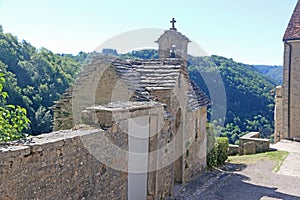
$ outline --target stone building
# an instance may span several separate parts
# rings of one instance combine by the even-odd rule
[[[163,199],[173,194],[174,183],[185,183],[206,168],[206,135],[207,107],[210,102],[208,98],[189,78],[187,68],[187,52],[189,39],[176,30],[173,20],[171,28],[163,33],[156,42],[159,46],[159,59],[153,60],[121,60],[115,57],[96,55],[79,76],[72,88],[68,89],[54,107],[54,130],[76,129],[84,124],[101,130],[100,139],[95,140],[83,141],[85,145],[95,157],[107,167],[118,172],[119,176],[106,178],[103,182],[112,182],[124,181],[121,194],[127,194],[121,199]],[[135,155],[141,153],[140,157]]]
[[[284,46],[284,58],[283,81],[283,85],[276,88],[275,125],[275,132],[274,137],[275,143],[281,139],[287,139],[300,140],[300,74],[300,1],[298,1],[289,23],[283,38]]]

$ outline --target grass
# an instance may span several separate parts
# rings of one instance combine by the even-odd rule
[[[270,152],[262,153],[249,155],[235,156],[229,156],[227,161],[230,163],[237,164],[247,164],[245,165],[254,164],[258,162],[258,161],[265,160],[270,160],[276,162],[276,164],[273,170],[275,172],[277,172],[282,164],[282,163],[288,154],[288,152],[284,151],[272,151]]]

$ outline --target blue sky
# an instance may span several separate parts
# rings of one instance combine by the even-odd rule
[[[251,64],[283,65],[283,47],[282,38],[294,8],[297,0],[199,0],[171,1],[153,0],[149,1],[135,0],[111,0],[107,1],[93,0],[0,0],[0,23],[3,27],[5,32],[11,32],[20,39],[24,39],[39,48],[44,47],[56,53],[71,53],[76,54],[80,51],[91,52],[99,45],[115,35],[132,30],[144,28],[151,28],[168,29],[170,25],[169,21],[173,16],[177,21],[176,26],[178,30],[200,45],[208,53],[232,58],[236,61]]]

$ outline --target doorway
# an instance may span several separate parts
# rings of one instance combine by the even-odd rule
[[[149,133],[149,116],[140,117],[134,118],[128,120],[128,142],[129,148],[128,171],[128,199],[133,200],[147,200],[147,182],[148,160]]]

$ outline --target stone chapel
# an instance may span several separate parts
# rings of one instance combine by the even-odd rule
[[[109,182],[118,181],[121,189],[120,195],[125,194],[121,199],[162,199],[173,195],[174,183],[183,184],[203,171],[206,166],[206,136],[207,106],[211,103],[205,93],[195,85],[189,78],[187,66],[187,51],[190,40],[184,35],[177,31],[173,17],[171,29],[167,30],[157,39],[159,59],[151,60],[122,60],[116,57],[100,55],[95,55],[79,76],[74,85],[65,92],[53,108],[54,112],[54,130],[60,130],[73,129],[83,125],[100,129],[99,140],[85,141],[87,148],[92,148],[91,151],[98,151],[96,156],[106,167],[121,174]],[[144,153],[141,157],[127,152]],[[106,183],[107,179],[112,179],[112,177],[107,177],[101,182]]]
[[[275,114],[275,130],[274,137],[275,143],[282,139],[300,140],[300,74],[300,1],[298,0],[296,6],[284,35],[283,39],[284,45],[284,57],[283,80],[283,85],[276,87]]]

